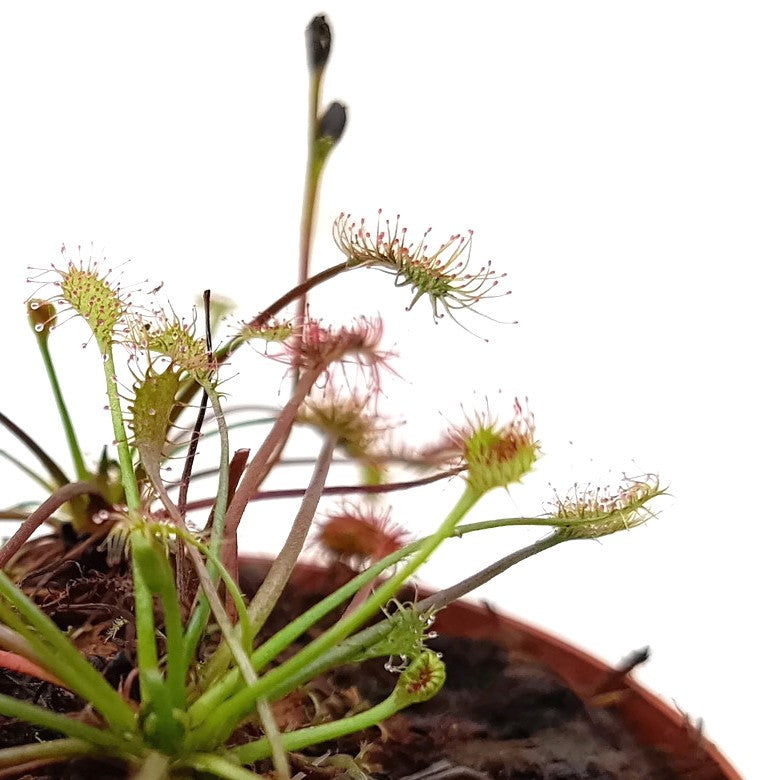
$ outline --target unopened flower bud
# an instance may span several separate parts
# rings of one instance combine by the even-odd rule
[[[318,125],[317,135],[318,139],[330,139],[334,144],[338,142],[344,131],[347,119],[347,111],[345,106],[337,101],[330,104],[321,118]]]
[[[318,15],[313,18],[306,29],[306,37],[308,64],[311,71],[315,72],[323,69],[327,62],[330,54],[332,38],[331,31],[324,15]]]

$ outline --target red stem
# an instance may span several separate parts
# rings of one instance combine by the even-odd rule
[[[58,489],[35,510],[22,524],[16,532],[0,550],[0,569],[4,568],[37,528],[50,518],[56,510],[69,501],[83,494],[100,495],[98,488],[93,483],[85,482],[74,482],[66,485]]]
[[[341,263],[326,269],[305,280],[283,295],[250,321],[249,325],[256,327],[264,325],[276,314],[292,301],[301,296],[306,297],[306,293],[314,287],[327,280],[351,268],[346,260]]]
[[[447,471],[419,479],[394,483],[374,485],[353,485],[324,487],[323,496],[350,494],[372,494],[387,493],[425,485],[460,474],[465,467],[456,467]],[[306,492],[307,488],[295,488],[265,491],[256,491],[248,501],[292,498],[301,498]],[[202,499],[188,504],[188,510],[192,511],[211,507],[215,503],[215,499]]]
[[[224,527],[237,527],[248,503],[253,499],[270,470],[271,464],[270,460],[275,452],[282,447],[289,435],[300,406],[322,372],[322,368],[307,369],[302,375],[293,395],[286,405],[245,472],[239,486],[235,492],[227,510]],[[188,508],[193,508],[191,503]]]

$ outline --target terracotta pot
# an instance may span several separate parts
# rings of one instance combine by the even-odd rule
[[[438,614],[434,629],[448,636],[460,636],[497,642],[509,650],[520,652],[539,661],[553,670],[582,698],[605,697],[638,741],[663,753],[685,780],[742,780],[741,776],[713,744],[682,714],[642,686],[628,674],[623,674],[580,649],[540,629],[514,618],[494,612],[488,607],[464,601],[452,604]]]
[[[580,649],[557,637],[517,619],[494,612],[490,607],[460,600],[440,611],[433,628],[445,636],[493,641],[508,651],[522,654],[550,668],[577,694],[585,700],[601,699],[609,705],[639,742],[664,754],[683,780],[743,780],[739,774],[717,748],[682,714],[642,686],[628,674],[611,667]],[[261,579],[268,569],[269,561],[261,556],[243,556],[241,560],[241,578],[247,591],[249,580]],[[320,583],[328,579],[325,569],[309,564],[299,564],[294,575],[295,583],[312,583],[312,593]],[[428,597],[431,593],[420,588],[419,597]]]

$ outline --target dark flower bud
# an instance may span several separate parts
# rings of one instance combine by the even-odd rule
[[[317,134],[318,139],[323,138],[331,139],[335,144],[341,137],[345,128],[347,117],[347,111],[345,106],[338,101],[334,101],[328,107],[319,122]]]
[[[322,70],[326,64],[330,54],[332,37],[330,28],[324,15],[318,15],[313,18],[306,29],[306,36],[308,63],[311,71],[315,71]]]

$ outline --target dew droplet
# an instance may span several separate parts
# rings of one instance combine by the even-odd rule
[[[34,301],[30,303],[30,309],[35,310],[39,309],[40,307],[40,303],[36,301]]]
[[[45,326],[41,323],[39,323],[34,326],[34,330],[39,333],[43,331]]]
[[[385,670],[391,673],[401,673],[408,667],[408,658],[403,655],[399,655],[399,661],[396,661],[394,657],[390,656],[384,665]]]
[[[154,408],[150,408],[149,410],[148,408],[148,415],[150,416],[154,416],[156,415],[156,411]]]

